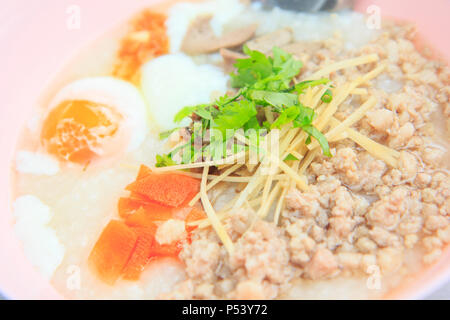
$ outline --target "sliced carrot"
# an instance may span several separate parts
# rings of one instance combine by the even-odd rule
[[[163,206],[156,203],[148,203],[143,206],[143,208],[151,220],[156,221],[163,221],[168,220],[173,218],[174,213],[174,209],[169,207]]]
[[[150,219],[149,216],[145,210],[142,207],[139,209],[134,213],[128,216],[125,220],[125,222],[128,226],[133,227],[154,227],[156,226],[154,222],[154,220]]]
[[[159,224],[170,219],[181,219],[188,223],[206,218],[206,214],[198,207],[191,208],[187,204],[199,191],[199,180],[179,173],[168,173],[160,174],[152,172],[147,166],[141,166],[136,181],[127,187],[131,196],[118,199],[118,206],[119,215],[124,222],[113,220],[106,226],[93,249],[89,258],[90,263],[94,266],[100,278],[107,283],[112,284],[122,275],[125,280],[138,280],[149,259],[161,257],[172,257],[177,258],[182,248],[183,241],[161,245],[155,239],[156,232]],[[186,231],[188,232],[187,241],[190,242],[190,232],[196,228],[187,226]]]
[[[182,246],[180,242],[173,242],[175,243],[161,245],[155,240],[152,245],[150,253],[151,258],[152,257],[178,257],[179,254],[182,248]]]
[[[207,217],[206,213],[202,210],[198,208],[194,207],[187,216],[186,219],[186,221],[187,223],[197,221],[197,220],[201,220],[207,218]]]
[[[186,231],[189,232],[190,232],[197,228],[196,226],[189,226],[188,223],[193,222],[199,220],[205,219],[207,217],[206,213],[202,210],[195,207],[194,207],[187,216],[185,220],[186,222]]]
[[[133,228],[138,236],[136,245],[131,257],[125,267],[123,271],[123,278],[127,280],[138,280],[142,272],[149,261],[156,230],[156,228]]]
[[[118,204],[118,208],[119,216],[123,218],[127,218],[130,215],[136,212],[139,208],[143,206],[143,203],[139,200],[128,198],[120,198]]]
[[[147,203],[139,208],[136,212],[125,217],[127,225],[133,226],[146,227],[151,226],[155,224],[155,222],[161,221],[165,221],[173,218],[174,212],[173,208],[162,206],[158,204],[154,203]]]
[[[139,180],[148,176],[153,173],[150,168],[144,165],[141,165],[136,180]]]
[[[178,207],[193,198],[193,197],[199,190],[200,183],[199,180],[182,174],[172,173],[158,174],[152,173],[136,181],[128,186],[126,190],[148,197],[149,200],[154,201],[163,205],[174,207]]]
[[[143,203],[147,203],[150,202],[149,198],[145,196],[135,192],[131,192],[130,195],[130,199],[137,200]]]
[[[121,221],[111,220],[102,232],[89,257],[89,262],[96,271],[99,277],[105,282],[112,285],[119,278],[133,251],[138,237],[134,230]]]

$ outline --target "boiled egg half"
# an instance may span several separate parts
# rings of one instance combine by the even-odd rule
[[[111,77],[93,77],[79,80],[71,83],[58,92],[50,104],[50,108],[43,122],[41,132],[41,141],[48,152],[61,160],[82,164],[86,164],[98,158],[105,157],[114,153],[119,154],[137,149],[145,139],[149,128],[146,104],[139,90],[131,83]]]

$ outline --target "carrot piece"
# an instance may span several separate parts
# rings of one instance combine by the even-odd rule
[[[126,218],[130,215],[136,212],[139,208],[143,206],[142,202],[138,200],[129,198],[120,198],[118,204],[118,208],[119,216],[122,218]]]
[[[148,203],[143,206],[143,208],[151,220],[156,221],[163,221],[168,220],[173,218],[174,213],[174,209],[169,207],[163,206],[156,203]]]
[[[152,257],[178,257],[179,253],[181,252],[182,246],[180,242],[173,242],[175,243],[161,245],[155,240],[152,245],[150,253],[151,258]]]
[[[134,213],[129,215],[125,218],[127,225],[134,226],[146,227],[154,225],[155,222],[160,221],[165,221],[173,218],[174,212],[172,208],[159,205],[155,203],[147,203],[142,206]]]
[[[149,198],[145,196],[135,192],[131,192],[130,195],[130,199],[136,200],[142,202],[142,203],[146,203],[150,202]]]
[[[152,173],[142,178],[127,186],[127,190],[148,197],[148,199],[167,206],[178,207],[193,198],[193,197],[199,190],[200,184],[199,180],[182,174],[173,173],[159,174]]]
[[[185,220],[186,222],[186,231],[189,232],[190,232],[197,228],[196,226],[188,226],[188,223],[207,218],[207,217],[206,213],[202,210],[195,207],[194,207],[187,216]]]
[[[138,280],[142,272],[149,261],[156,230],[156,228],[132,228],[138,236],[136,245],[135,249],[130,258],[123,271],[123,278],[127,280]]]
[[[122,222],[117,220],[111,220],[103,231],[95,245],[89,257],[89,262],[93,267],[102,281],[112,285],[119,278],[133,251],[138,237],[135,231]]]
[[[149,218],[149,216],[145,210],[141,207],[141,208],[137,210],[134,214],[132,214],[127,217],[126,216],[125,222],[128,226],[133,227],[151,227],[155,226],[154,221]]]
[[[198,208],[194,207],[187,216],[186,218],[186,222],[195,222],[193,221],[201,220],[207,218],[207,217],[206,213],[202,210]]]
[[[136,180],[139,180],[144,178],[152,174],[153,173],[150,168],[144,165],[141,165],[137,176]]]

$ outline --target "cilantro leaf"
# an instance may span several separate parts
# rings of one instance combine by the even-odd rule
[[[234,66],[237,68],[237,73],[232,73],[232,86],[237,88],[248,87],[253,87],[254,89],[276,91],[289,89],[292,78],[298,75],[303,65],[302,62],[296,60],[288,53],[277,47],[273,47],[273,58],[265,56],[263,53],[251,50],[245,46],[243,52],[250,57],[245,59],[238,59]]]
[[[177,164],[172,158],[170,154],[169,152],[169,154],[157,155],[156,156],[156,167],[165,167],[175,165]]]
[[[276,75],[280,78],[280,86],[277,87],[273,84],[268,86],[273,90],[284,90],[289,88],[290,83],[294,77],[298,75],[303,65],[301,61],[296,60],[288,53],[277,47],[273,47],[273,70]]]
[[[303,93],[306,89],[310,87],[314,87],[319,85],[326,84],[329,82],[329,79],[325,78],[320,78],[322,79],[314,80],[308,80],[297,83],[294,87],[294,91],[295,91],[299,94]]]
[[[276,120],[272,123],[271,128],[271,129],[278,128],[279,128],[285,124],[292,122],[293,120],[297,118],[300,113],[300,110],[298,106],[292,106],[283,109]]]
[[[244,130],[254,129],[255,130],[259,130],[261,127],[257,118],[256,117],[252,117],[244,126]]]
[[[294,94],[288,93],[277,92],[258,90],[249,90],[246,95],[248,99],[253,101],[258,104],[266,106],[268,105],[273,107],[279,111],[285,106],[289,106],[298,104],[298,96]]]
[[[285,161],[298,161],[299,159],[293,155],[292,154],[288,154],[284,160]]]
[[[196,108],[193,113],[194,113],[204,119],[211,120],[213,120],[212,112],[209,109],[211,108]]]
[[[195,106],[190,106],[182,108],[174,117],[174,122],[177,123],[181,122],[184,118],[191,116],[194,111],[195,111],[197,107]]]
[[[179,127],[175,127],[177,128],[174,128],[170,130],[162,132],[159,135],[159,139],[162,140],[163,140],[167,138],[174,132],[182,128]]]
[[[209,104],[199,104],[201,105],[192,106],[188,106],[183,108],[175,115],[174,120],[175,124],[180,122],[187,117],[189,117],[194,113],[198,115],[202,118],[208,119],[208,120],[212,119],[211,110],[211,105]]]
[[[213,123],[213,127],[218,129],[224,134],[228,128],[234,130],[242,128],[246,124],[254,117],[256,116],[257,112],[255,103],[252,101],[244,100],[240,100],[228,104],[222,107],[219,112],[214,119]]]
[[[251,50],[246,46],[244,46],[243,50],[245,54],[249,56],[249,58],[241,59],[237,59],[237,60],[234,66],[236,67],[238,72],[231,74],[232,81],[231,82],[232,86],[238,88],[247,86],[251,86],[259,80],[267,77],[272,74],[272,64],[270,60],[267,56],[260,52]]]
[[[310,125],[307,125],[302,127],[302,131],[303,130],[318,141],[322,149],[324,155],[330,157],[333,155],[331,155],[328,142],[325,136],[318,130],[314,126]]]
[[[315,114],[314,110],[308,107],[302,106],[299,109],[299,113],[297,117],[294,121],[294,127],[299,127],[303,128],[304,126],[311,125],[314,119],[315,115]]]
[[[157,166],[175,165],[174,157],[182,157],[181,163],[188,163],[205,157],[214,159],[219,158],[229,149],[233,151],[247,147],[240,143],[236,144],[226,136],[227,130],[247,130],[244,134],[249,141],[257,142],[265,136],[259,131],[252,131],[248,129],[264,129],[266,133],[271,130],[290,123],[295,127],[300,128],[308,134],[307,143],[311,142],[311,137],[317,139],[325,155],[331,156],[327,140],[323,134],[312,125],[315,115],[314,110],[303,105],[299,102],[299,97],[307,88],[329,83],[327,78],[303,81],[293,85],[293,79],[299,74],[303,63],[294,59],[292,55],[274,46],[272,58],[260,52],[251,50],[246,45],[243,49],[248,58],[238,59],[235,64],[236,71],[231,74],[231,85],[239,90],[235,95],[225,95],[217,99],[212,103],[186,107],[179,111],[174,118],[175,123],[187,118],[195,119],[200,116],[201,121],[193,121],[191,141],[182,146],[176,147],[171,153],[157,157]],[[261,118],[268,113],[262,112],[258,114],[261,108],[270,108],[270,112],[276,115],[275,121]],[[321,98],[323,102],[330,102],[332,98],[332,90],[327,90]],[[298,160],[293,155],[289,155],[285,160]],[[164,132],[160,137],[167,137],[171,132]],[[223,133],[216,136],[214,132]]]

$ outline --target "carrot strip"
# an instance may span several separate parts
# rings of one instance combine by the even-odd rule
[[[151,252],[156,230],[156,228],[132,228],[138,236],[136,245],[135,249],[130,258],[123,271],[123,278],[126,280],[138,280],[142,272],[149,261]]]
[[[150,168],[144,165],[141,165],[137,176],[136,180],[139,180],[144,178],[152,174],[152,172]]]
[[[207,218],[207,217],[206,213],[202,210],[198,209],[199,208],[194,207],[187,216],[185,220],[186,222],[186,231],[189,232],[190,232],[197,228],[197,226],[189,226],[188,224],[195,221],[200,220]]]
[[[150,219],[154,221],[165,221],[173,218],[174,213],[174,209],[169,207],[158,205],[160,204],[152,203],[148,203],[143,206],[143,207],[149,218]]]
[[[149,219],[149,217],[146,211],[141,207],[141,208],[137,210],[134,214],[128,216],[125,220],[125,222],[128,226],[133,227],[156,227],[156,226],[153,220]]]
[[[121,274],[133,251],[138,237],[135,231],[122,222],[117,220],[111,220],[103,231],[90,254],[89,258],[89,262],[97,273],[100,279],[109,284],[114,284]]]
[[[200,184],[199,180],[182,174],[172,173],[157,174],[152,173],[130,184],[126,189],[132,192],[145,196],[150,200],[168,206],[177,207],[191,200],[193,196],[199,191]]]
[[[187,223],[192,222],[199,220],[201,220],[207,218],[207,217],[206,213],[202,210],[198,209],[199,208],[194,207],[187,216],[186,219],[186,221]]]
[[[179,173],[155,173],[142,164],[135,181],[126,188],[130,192],[130,196],[120,198],[118,202],[118,212],[123,221],[112,220],[104,229],[93,249],[88,261],[93,265],[98,274],[100,279],[107,283],[112,284],[122,275],[125,280],[138,280],[142,272],[150,259],[161,257],[172,257],[177,258],[182,248],[183,241],[161,245],[154,239],[159,224],[170,219],[180,219],[189,222],[207,218],[206,214],[198,207],[191,207],[187,205],[195,195],[199,192],[200,184],[199,180]],[[190,242],[190,232],[196,228],[195,226],[185,226],[188,233],[187,241]]]
[[[152,245],[150,255],[152,257],[178,257],[179,254],[182,248],[182,246],[180,242],[176,242],[174,243],[161,245],[155,240]]]
[[[122,218],[126,218],[130,215],[134,213],[143,205],[141,201],[129,198],[120,198],[118,204],[118,208],[119,216]]]
[[[159,221],[165,221],[173,218],[174,214],[174,210],[171,208],[152,203],[147,203],[139,208],[136,212],[125,217],[125,222],[126,220],[127,225],[131,226],[148,227],[153,225]]]

